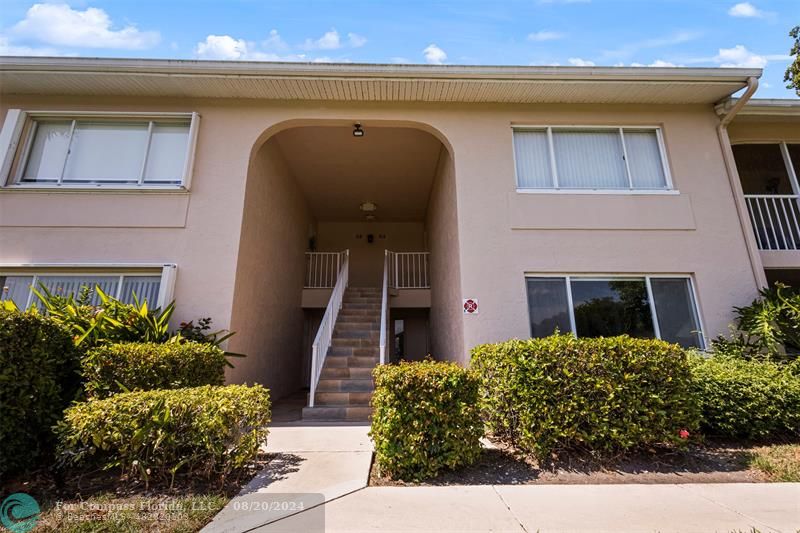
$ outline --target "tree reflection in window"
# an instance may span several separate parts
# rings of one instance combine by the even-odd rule
[[[612,336],[626,334],[636,337],[651,338],[655,336],[645,281],[628,279],[606,280],[590,280],[572,279],[571,283],[576,331],[578,336],[585,337]]]

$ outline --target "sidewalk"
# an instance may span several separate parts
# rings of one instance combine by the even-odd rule
[[[763,532],[800,532],[800,483],[763,483],[624,485],[503,485],[415,487],[367,487],[373,448],[366,425],[305,425],[289,422],[271,427],[267,450],[276,456],[214,519],[203,531],[209,532],[240,533],[245,531],[321,533],[326,532],[446,532],[493,531],[523,533],[546,532],[749,532],[753,529]]]
[[[565,485],[426,487],[370,487],[324,504],[324,530],[320,526],[320,516],[311,512],[300,513],[256,530],[262,532],[440,532],[490,531],[524,533],[543,532],[749,532],[754,528],[763,533],[776,531],[793,533],[800,529],[800,484],[723,484],[683,485]]]

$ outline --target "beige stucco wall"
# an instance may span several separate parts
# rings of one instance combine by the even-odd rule
[[[431,288],[431,304],[429,317],[431,353],[435,359],[468,363],[464,346],[461,302],[460,237],[458,223],[458,200],[457,183],[452,156],[447,148],[443,147],[441,153],[436,177],[433,186],[427,212],[427,227],[431,251],[430,264]]]
[[[304,317],[301,300],[308,232],[311,218],[304,196],[273,139],[265,143],[253,157],[247,180],[242,227],[233,297],[231,328],[238,333],[230,341],[229,350],[246,354],[247,358],[234,360],[235,368],[228,371],[228,380],[234,382],[260,381],[272,390],[273,398],[279,398],[298,390],[303,384],[303,335]]]
[[[757,292],[715,131],[717,119],[710,106],[532,105],[406,105],[187,100],[92,100],[8,97],[2,106],[56,109],[73,108],[196,111],[202,115],[193,185],[185,210],[185,224],[176,228],[172,218],[156,228],[129,227],[123,222],[133,208],[117,194],[58,194],[45,228],[0,226],[0,261],[174,261],[179,267],[176,294],[179,319],[211,314],[222,328],[230,325],[248,164],[252,147],[283,127],[313,123],[348,124],[359,119],[367,129],[371,123],[418,126],[434,134],[447,145],[453,155],[434,186],[426,225],[433,258],[431,324],[434,356],[465,361],[467,350],[477,343],[529,335],[524,273],[677,273],[694,275],[707,337],[726,332],[732,306],[749,302]],[[680,194],[656,196],[602,195],[516,194],[511,133],[511,124],[661,125],[664,133],[673,180]],[[0,210],[28,211],[39,205],[41,194],[0,192]],[[77,211],[97,212],[97,228],[69,227]],[[461,297],[479,298],[480,314],[464,317],[461,312]],[[154,195],[134,193],[138,212],[149,213]],[[117,215],[99,215],[106,203],[123,206]],[[80,225],[87,225],[85,212]],[[568,220],[570,229],[560,228]]]
[[[786,118],[756,117],[744,117],[735,119],[728,129],[731,143],[777,141],[800,142],[800,117]]]
[[[384,251],[425,251],[425,231],[423,222],[380,222],[376,221],[342,222],[320,221],[317,225],[317,251],[341,251],[346,249],[350,251],[350,268],[349,277],[350,285],[356,287],[380,287],[383,279]],[[368,235],[373,235],[373,243],[368,242]]]

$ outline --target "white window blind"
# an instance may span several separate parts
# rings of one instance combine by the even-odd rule
[[[21,309],[37,304],[38,298],[31,292],[32,287],[40,290],[43,286],[53,295],[77,297],[85,286],[92,290],[90,301],[90,305],[98,305],[101,301],[94,290],[97,286],[105,293],[127,303],[134,303],[134,293],[140,303],[147,300],[149,307],[157,307],[162,279],[161,275],[123,274],[43,274],[0,275],[0,301],[11,300]]]
[[[621,140],[619,133],[612,130],[555,130],[552,134],[556,166],[559,186],[563,188],[596,188],[619,189],[627,188],[628,184]]]
[[[539,128],[518,128],[514,130],[514,150],[518,189],[633,190],[663,190],[669,188],[666,163],[663,159],[660,135],[658,128],[622,128],[543,127]]]
[[[64,182],[79,182],[98,183],[107,182],[138,183],[144,159],[148,137],[148,123],[125,124],[107,123],[77,123],[74,129],[63,177]]]
[[[553,186],[550,165],[548,140],[546,131],[519,131],[514,133],[514,145],[517,174],[520,187],[531,188],[544,188]]]
[[[24,141],[18,152],[17,172],[10,179],[10,184],[52,186],[104,186],[156,187],[186,185],[192,167],[191,160],[196,133],[198,116],[194,113],[191,118],[187,116],[159,118],[108,118],[104,115],[97,118],[60,118],[46,115],[29,117]]]

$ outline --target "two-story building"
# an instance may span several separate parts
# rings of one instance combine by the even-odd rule
[[[231,382],[263,382],[277,399],[310,387],[308,416],[357,418],[366,415],[373,365],[398,358],[417,359],[428,354],[467,365],[469,350],[478,343],[572,331],[580,336],[627,334],[661,339],[703,349],[714,336],[727,333],[734,306],[748,304],[768,280],[800,281],[800,106],[797,101],[750,101],[761,72],[756,69],[360,65],[9,57],[0,59],[0,277],[4,298],[25,307],[36,303],[29,287],[41,284],[64,293],[95,284],[127,301],[135,294],[159,305],[176,300],[175,323],[209,315],[217,327],[236,331],[228,349],[247,354],[227,376]]]

